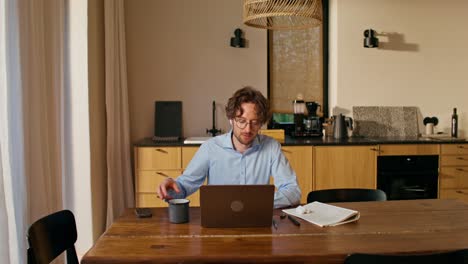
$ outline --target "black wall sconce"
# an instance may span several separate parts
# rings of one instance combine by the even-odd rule
[[[234,33],[235,37],[232,37],[230,41],[230,46],[233,47],[244,48],[245,46],[245,40],[246,39],[242,38],[242,30],[238,28],[234,31]]]
[[[365,35],[364,42],[364,47],[367,48],[377,48],[378,46],[378,38],[375,37],[376,33],[373,29],[368,29],[364,31],[364,37]]]

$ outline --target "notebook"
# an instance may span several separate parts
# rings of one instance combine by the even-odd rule
[[[223,228],[244,227],[270,227],[272,223],[274,195],[274,185],[203,185],[200,189],[201,225],[204,227],[219,227]]]
[[[357,211],[324,203],[321,203],[316,201],[302,206],[298,206],[297,208],[282,210],[286,213],[302,219],[321,227],[334,226],[348,223],[356,221],[360,218],[360,213]]]

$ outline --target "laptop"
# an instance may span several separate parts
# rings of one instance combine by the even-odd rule
[[[270,227],[272,223],[274,200],[274,185],[202,185],[200,189],[201,225],[204,227],[219,227],[223,228],[244,227]]]

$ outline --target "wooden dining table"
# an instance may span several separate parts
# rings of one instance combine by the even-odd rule
[[[468,247],[468,204],[457,200],[429,199],[431,200],[411,200],[372,202],[334,203],[338,206],[359,211],[361,216],[358,221],[342,225],[322,228],[300,219],[301,226],[296,226],[286,218],[280,218],[281,210],[274,210],[273,218],[278,226],[260,228],[205,228],[200,225],[200,210],[196,207],[190,208],[190,222],[183,224],[173,224],[169,222],[167,208],[154,208],[152,218],[136,218],[133,209],[127,209],[96,242],[80,261],[84,264],[101,263],[252,263],[256,262],[267,263],[343,263],[346,256],[351,253],[414,254],[449,251]]]

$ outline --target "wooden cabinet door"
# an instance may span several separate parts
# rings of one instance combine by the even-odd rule
[[[322,189],[345,188],[365,188],[376,189],[376,146],[320,146],[314,147],[314,167],[315,189],[318,190]]]
[[[195,154],[198,151],[199,147],[197,146],[189,147],[183,147],[182,150],[182,168],[185,169],[188,165]]]
[[[463,201],[467,203],[468,203],[468,189],[464,189],[458,188],[460,189],[441,189],[439,194],[439,198],[444,199],[454,199]]]
[[[161,170],[149,170],[145,171],[138,171],[136,181],[136,188],[137,192],[151,192],[155,193],[157,189],[161,182],[170,177],[175,178],[181,174],[181,170],[171,170],[167,171]]]
[[[186,146],[182,147],[182,168],[185,169],[188,165],[195,154],[198,151],[199,147],[197,146],[184,147]],[[191,195],[186,198],[190,200],[190,206],[192,206],[196,207],[200,206],[200,198],[199,191],[197,191]],[[205,183],[206,185],[206,180]]]
[[[181,169],[181,147],[137,147],[135,150],[135,166],[137,170],[145,170],[162,169],[160,170],[169,169]]]
[[[442,144],[441,147],[440,166],[439,181],[439,198],[446,199],[459,199],[468,202],[468,144]]]
[[[292,167],[296,173],[298,184],[301,190],[302,194],[301,199],[301,203],[307,203],[307,195],[313,188],[313,179],[312,166],[313,162],[312,151],[312,146],[283,146],[282,149],[283,152]]]
[[[443,155],[447,154],[460,155],[468,155],[468,144],[442,144],[441,147],[441,154]]]
[[[159,184],[168,177],[174,178],[180,175],[182,171],[181,164],[181,147],[135,147],[135,198],[137,207],[166,207],[167,203],[158,198],[157,199],[156,190]]]
[[[384,144],[379,146],[379,156],[398,155],[439,155],[439,144]]]
[[[158,198],[157,197],[156,191],[160,183],[169,177],[175,178],[181,174],[181,170],[140,170],[136,172],[135,188],[136,206],[139,207],[167,207],[167,203]]]
[[[459,188],[468,189],[468,167],[464,166],[454,167],[445,167],[445,166],[440,168],[439,179],[440,186],[438,186],[442,189],[455,189]]]

